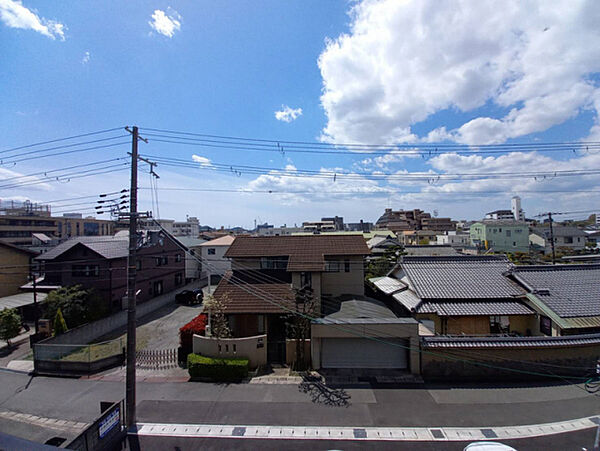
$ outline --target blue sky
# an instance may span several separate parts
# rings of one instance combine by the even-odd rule
[[[92,5],[76,1],[0,0],[0,131],[0,150],[45,140],[127,125],[209,134],[290,141],[374,144],[422,146],[434,142],[465,144],[473,152],[466,157],[450,153],[427,156],[320,154],[247,152],[155,142],[140,145],[141,153],[190,161],[188,169],[158,165],[160,216],[182,220],[187,215],[199,217],[204,224],[252,226],[254,220],[287,225],[338,214],[351,221],[376,220],[385,207],[434,209],[453,218],[479,218],[488,210],[509,207],[511,195],[520,194],[528,215],[550,208],[566,211],[597,208],[597,176],[544,179],[420,181],[385,179],[375,182],[356,174],[465,173],[600,169],[600,156],[594,152],[520,153],[477,156],[477,144],[558,142],[600,139],[599,49],[588,44],[599,40],[596,22],[600,8],[595,2],[555,2],[550,8],[534,1],[526,8],[515,1],[501,11],[485,1],[474,7],[439,5],[435,2],[347,1],[97,2]],[[28,199],[41,202],[120,189],[128,185],[127,171],[93,177],[0,190],[0,199]],[[129,146],[121,146],[0,166],[0,177],[4,178],[125,156]],[[287,169],[287,173],[259,174],[215,172],[212,163]],[[277,190],[302,193],[278,195],[177,191],[164,188]],[[345,173],[354,172],[355,179],[289,177],[294,168]],[[152,209],[148,190],[141,190],[140,209]],[[285,107],[297,112],[286,122],[275,117]],[[145,166],[140,167],[141,186],[149,186]],[[193,154],[210,163],[193,167]]]

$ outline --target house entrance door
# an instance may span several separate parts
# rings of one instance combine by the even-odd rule
[[[267,322],[267,357],[268,363],[274,363],[281,364],[285,363],[286,359],[285,323],[285,320],[279,316],[269,316]]]

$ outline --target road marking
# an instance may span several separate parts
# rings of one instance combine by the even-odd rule
[[[252,425],[185,424],[153,423],[138,423],[136,434],[140,436],[161,436],[199,438],[243,438],[311,440],[373,440],[396,441],[464,441],[517,439],[551,435],[597,427],[599,417],[586,417],[579,419],[534,425],[460,428],[456,427],[437,427],[433,428],[419,427],[367,427],[287,426]]]

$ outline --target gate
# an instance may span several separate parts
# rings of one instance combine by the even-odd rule
[[[142,369],[160,370],[178,367],[178,363],[177,348],[172,349],[152,350],[142,350],[136,351],[136,367]]]

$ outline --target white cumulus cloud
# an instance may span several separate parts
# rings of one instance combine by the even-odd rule
[[[86,51],[82,59],[82,64],[86,64],[90,61],[91,55],[89,51]]]
[[[58,39],[65,41],[65,31],[66,27],[61,23],[53,20],[49,20],[39,16],[33,11],[24,6],[20,0],[0,0],[0,20],[9,27],[13,28],[33,30],[52,39]]]
[[[153,19],[148,22],[151,28],[158,33],[170,38],[174,36],[175,32],[180,30],[181,26],[181,18],[180,14],[168,7],[167,12],[160,10],[155,10],[151,17]]]
[[[282,121],[289,123],[295,120],[302,115],[302,108],[298,108],[294,109],[286,105],[282,105],[282,109],[274,113],[277,120]]]
[[[212,167],[211,160],[205,157],[194,154],[192,156],[192,160],[198,163],[200,163],[201,166],[208,167]]]
[[[352,7],[350,32],[328,42],[318,61],[323,81],[322,105],[328,119],[322,134],[323,140],[336,142],[382,143],[451,140],[467,144],[497,143],[536,132],[541,132],[589,110],[595,112],[597,124],[600,88],[593,77],[600,72],[600,46],[590,44],[600,42],[600,8],[596,2],[581,0],[532,1],[505,0],[500,7],[494,0],[481,0],[474,2],[440,2],[433,0],[364,0]],[[439,128],[424,136],[416,136],[412,126],[440,112],[471,111],[492,105],[494,114],[481,114],[451,130]]]

